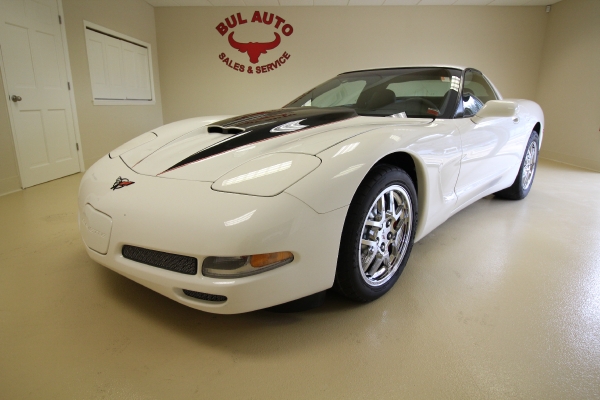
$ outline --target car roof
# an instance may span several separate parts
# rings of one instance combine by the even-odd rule
[[[443,65],[407,65],[403,66],[390,67],[374,68],[365,69],[349,71],[340,74],[340,75],[349,73],[360,72],[372,71],[383,70],[388,70],[408,68],[445,68],[463,70],[468,69],[468,67],[461,66]]]

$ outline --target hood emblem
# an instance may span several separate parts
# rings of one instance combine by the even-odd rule
[[[124,178],[123,178],[119,176],[111,188],[113,191],[117,189],[118,189],[134,184],[135,182],[128,180],[130,179]]]
[[[276,127],[270,130],[270,132],[274,133],[278,133],[291,132],[306,128],[309,125],[303,125],[299,124],[306,119],[302,119],[300,120],[294,121],[283,124]]]

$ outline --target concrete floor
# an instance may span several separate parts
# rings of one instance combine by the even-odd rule
[[[153,292],[89,260],[77,229],[76,197],[80,174],[0,197],[0,399],[137,399],[202,398],[225,399],[397,399],[478,399],[482,398],[571,399],[600,398],[600,174],[542,160],[530,196],[520,203],[487,197],[456,215],[416,245],[404,273],[392,291],[374,303],[359,306],[330,293],[323,307],[299,314],[277,314],[263,311],[231,316],[213,315],[190,309]]]

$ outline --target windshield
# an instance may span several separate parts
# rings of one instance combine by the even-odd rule
[[[456,103],[460,82],[461,71],[457,69],[441,68],[401,68],[381,70],[361,71],[342,74],[320,85],[289,103],[283,108],[298,107],[343,107],[355,109],[359,115],[368,116],[388,116],[408,118],[452,118],[456,107]]]

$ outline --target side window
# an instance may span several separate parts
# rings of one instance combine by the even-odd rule
[[[470,117],[476,114],[488,100],[495,100],[498,98],[490,85],[485,79],[482,74],[477,71],[469,70],[466,71],[463,86],[463,94],[462,96],[464,112],[464,117]]]
[[[472,117],[482,108],[484,104],[475,96],[471,94],[467,94],[467,92],[463,91],[463,101],[464,117]]]

